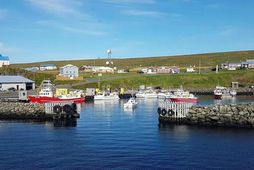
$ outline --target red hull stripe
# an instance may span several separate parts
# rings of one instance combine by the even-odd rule
[[[197,98],[171,98],[169,99],[173,102],[182,102],[193,103],[197,103],[198,102]]]
[[[64,102],[62,101],[70,102],[81,103],[85,102],[85,98],[84,97],[74,98],[64,98],[52,97],[48,97],[34,96],[30,96],[28,97],[30,101],[30,102],[35,103],[40,103],[55,102]]]

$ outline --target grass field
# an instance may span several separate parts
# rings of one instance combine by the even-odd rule
[[[202,74],[185,74],[163,75],[141,75],[137,74],[137,75],[126,76],[126,78],[115,79],[108,81],[101,81],[101,87],[105,87],[109,86],[112,88],[116,88],[123,87],[127,89],[137,89],[140,85],[153,86],[159,86],[165,88],[177,88],[181,86],[181,84],[184,88],[195,89],[213,88],[217,85],[220,85],[228,87],[231,86],[231,81],[236,81],[242,84],[246,85],[250,84],[254,84],[254,70],[239,70],[235,71],[225,71],[217,73],[213,72]],[[98,87],[98,83],[90,83],[92,84],[87,84],[79,86],[75,86],[75,88],[84,89],[88,87]]]

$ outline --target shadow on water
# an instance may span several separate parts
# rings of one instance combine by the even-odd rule
[[[178,135],[190,133],[195,132],[203,132],[212,134],[213,133],[239,133],[237,134],[246,133],[244,134],[249,133],[253,134],[254,130],[254,129],[250,128],[244,128],[224,127],[208,126],[190,125],[177,124],[169,123],[159,123],[158,125],[158,129],[161,135],[162,134],[173,133]]]

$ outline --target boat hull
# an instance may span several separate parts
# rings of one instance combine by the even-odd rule
[[[216,95],[215,93],[214,98],[215,99],[222,99],[222,95]]]
[[[81,103],[85,102],[85,98],[83,97],[67,98],[52,97],[40,96],[28,96],[29,101],[33,103],[42,103],[40,104],[51,102],[70,102]]]
[[[197,103],[198,101],[198,99],[196,98],[189,98],[177,97],[175,98],[171,98],[169,99],[173,102],[180,102],[193,103]]]

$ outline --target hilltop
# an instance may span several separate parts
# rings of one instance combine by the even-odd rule
[[[122,59],[116,58],[111,58],[114,62],[114,66],[121,68],[127,68],[131,69],[143,66],[143,67],[148,66],[159,66],[166,65],[170,66],[174,65],[182,68],[187,67],[191,65],[194,66],[194,65],[198,66],[200,61],[201,67],[214,68],[218,64],[229,61],[230,62],[234,62],[243,61],[247,59],[254,59],[254,49],[249,51],[242,51],[222,52],[214,53],[194,54],[190,55],[168,56],[151,57],[133,58],[126,58]],[[40,66],[40,64],[49,64],[47,63],[55,64],[59,67],[63,66],[67,64],[72,64],[77,66],[86,65],[104,65],[107,60],[106,58],[104,59],[97,59],[75,60],[54,61],[34,62],[36,63],[17,64],[12,64],[12,67],[16,67],[23,68],[35,66]]]

